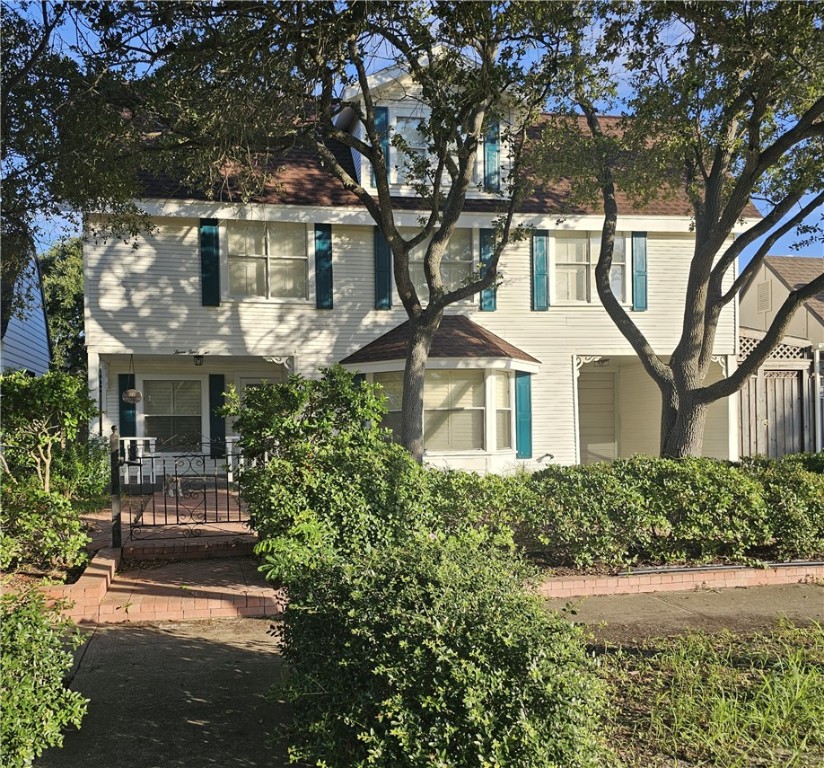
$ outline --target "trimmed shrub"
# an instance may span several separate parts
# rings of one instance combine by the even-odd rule
[[[795,456],[789,456],[776,461],[758,462],[747,462],[742,467],[742,472],[748,474],[763,487],[762,493],[766,506],[773,543],[772,547],[778,559],[810,558],[824,556],[824,475],[808,471],[804,467],[804,462],[797,460]]]
[[[645,502],[635,484],[623,482],[608,464],[598,464],[590,466],[549,467],[533,475],[534,497],[523,508],[525,512],[524,529],[527,536],[542,545],[542,554],[553,564],[580,567],[599,565],[615,566],[632,563],[639,554],[635,538],[644,515]]]
[[[0,767],[5,768],[22,768],[28,765],[48,747],[61,746],[63,741],[62,729],[70,725],[79,726],[86,711],[87,701],[77,692],[68,690],[63,684],[63,676],[72,666],[72,655],[65,648],[68,624],[60,619],[58,610],[46,608],[43,596],[36,589],[19,595],[10,593],[0,596],[0,633],[3,651],[0,657],[0,688],[3,692],[3,705],[0,709]],[[70,641],[76,646],[80,641],[75,635]]]
[[[359,766],[439,766],[500,765],[535,768],[542,766],[592,766],[600,764],[597,732],[604,699],[577,628],[544,610],[540,600],[524,591],[524,570],[512,557],[489,545],[482,531],[465,531],[455,536],[414,536],[396,545],[353,556],[350,561],[306,572],[292,583],[285,618],[284,655],[293,670],[285,689],[294,711],[290,756],[296,762],[344,768]]]
[[[615,462],[611,467],[615,477],[623,484],[633,484],[644,500],[646,514],[642,520],[636,521],[636,547],[652,562],[702,561],[744,558],[751,552],[769,544],[771,537],[766,508],[759,484],[733,466],[708,458],[667,459],[636,457]]]
[[[88,440],[72,442],[55,457],[53,472],[53,490],[68,497],[82,506],[89,506],[96,509],[107,503],[106,489],[110,479],[110,470],[108,440],[98,436],[92,436]]]
[[[355,381],[353,375],[338,366],[325,371],[319,381],[292,376],[286,384],[264,385],[246,392],[242,402],[236,394],[229,395],[226,413],[237,417],[235,427],[241,437],[241,447],[250,464],[240,474],[241,496],[249,505],[252,524],[261,537],[257,550],[264,560],[268,578],[289,582],[293,575],[340,557],[390,544],[410,525],[428,525],[424,471],[403,448],[388,441],[387,431],[377,427],[384,412],[383,398],[371,387]]]

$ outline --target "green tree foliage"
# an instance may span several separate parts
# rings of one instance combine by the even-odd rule
[[[78,237],[54,245],[40,257],[46,311],[52,347],[52,363],[55,368],[72,373],[84,374],[87,369],[84,330],[84,292],[82,242]]]
[[[112,51],[125,55],[137,49],[154,64],[142,87],[141,113],[158,128],[155,143],[175,152],[185,184],[226,194],[234,188],[245,200],[278,181],[274,159],[291,146],[310,150],[369,212],[392,250],[395,285],[411,323],[402,410],[402,443],[420,460],[423,452],[422,419],[425,362],[445,307],[496,285],[498,259],[507,242],[520,235],[512,218],[522,192],[519,162],[525,129],[553,91],[567,86],[573,40],[587,22],[574,3],[445,3],[418,0],[405,3],[244,3],[188,4],[171,11],[165,2],[102,8],[96,23]],[[470,190],[476,187],[475,164],[490,125],[499,121],[502,141],[512,156],[513,172],[506,175],[496,207],[498,238],[485,268],[461,285],[447,285],[440,266]],[[372,75],[390,67],[409,76],[404,86],[423,108],[418,130],[427,146],[426,158],[411,151],[402,135],[389,136],[376,117],[381,85]],[[405,157],[398,164],[417,197],[420,230],[409,238],[399,230],[384,140]],[[367,189],[342,166],[332,146],[337,143],[361,155],[371,167],[375,190]],[[424,246],[427,295],[419,295],[409,270],[410,250]],[[547,44],[537,56],[531,42],[538,28]],[[359,133],[343,129],[343,122],[357,120],[363,125]]]
[[[36,241],[44,222],[55,217],[68,217],[76,222],[79,214],[89,211],[108,211],[108,230],[127,237],[145,227],[147,221],[133,201],[139,196],[136,170],[141,164],[146,132],[136,127],[127,98],[123,60],[103,55],[94,45],[83,18],[94,4],[3,0],[0,27],[3,43],[3,64],[0,73],[0,166],[2,170],[2,309],[3,331],[12,313],[21,310],[29,298],[20,289],[19,277],[34,256]]]
[[[824,288],[824,276],[791,291],[765,336],[743,364],[720,381],[707,383],[719,319],[724,308],[728,311],[778,238],[795,229],[807,243],[822,239],[819,216],[824,200],[824,11],[821,4],[751,0],[739,3],[690,2],[601,4],[603,38],[590,51],[593,65],[577,78],[573,105],[585,114],[588,133],[557,119],[544,136],[542,169],[546,175],[571,179],[578,196],[592,200],[599,195],[605,212],[601,250],[595,274],[598,293],[608,312],[662,393],[661,454],[674,457],[699,454],[708,405],[737,391],[780,341],[797,307]],[[655,349],[610,290],[610,275],[614,238],[620,215],[618,189],[641,201],[676,191],[687,200],[694,225],[695,244],[686,289],[681,335],[674,349]],[[626,119],[616,131],[604,123],[595,110],[618,92],[618,74],[623,71]],[[733,240],[732,230],[742,218],[755,218],[747,209],[753,199],[760,203],[764,217]],[[760,238],[765,238],[751,261],[736,275],[736,257]]]
[[[67,622],[61,619],[58,609],[46,607],[44,598],[38,590],[32,590],[22,594],[7,593],[0,596],[0,635],[3,652],[0,656],[0,687],[3,692],[3,705],[0,709],[0,768],[25,768],[48,747],[61,746],[63,742],[62,730],[70,725],[79,727],[89,703],[80,694],[65,687],[62,679],[72,665],[72,655],[66,648]],[[81,640],[76,635],[69,641],[72,646],[80,645]]]

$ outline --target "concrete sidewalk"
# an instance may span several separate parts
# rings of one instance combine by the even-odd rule
[[[793,584],[785,585],[707,590],[550,599],[545,602],[549,610],[564,611],[568,606],[571,610],[567,614],[571,620],[588,625],[598,639],[613,642],[629,642],[649,636],[675,635],[690,629],[714,632],[724,629],[745,632],[770,629],[782,617],[797,623],[824,622],[824,584]]]
[[[39,768],[257,768],[277,768],[288,764],[284,750],[270,747],[267,736],[289,715],[286,706],[266,699],[271,687],[282,679],[283,669],[275,640],[267,634],[269,620],[248,618],[161,624],[156,626],[101,626],[91,631],[86,645],[80,652],[72,687],[91,700],[80,730],[67,733],[63,749],[50,749],[34,764]]]

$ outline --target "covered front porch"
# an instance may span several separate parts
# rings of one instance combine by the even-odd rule
[[[635,356],[579,355],[576,360],[577,431],[580,463],[589,464],[642,454],[659,455],[661,404],[660,392]],[[704,436],[703,455],[722,459],[737,460],[737,412],[736,397],[712,403],[708,413]],[[723,376],[727,358],[721,357],[712,361],[708,381],[716,381]]]

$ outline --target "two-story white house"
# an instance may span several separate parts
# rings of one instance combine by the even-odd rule
[[[100,401],[102,433],[117,424],[121,435],[156,438],[156,450],[173,451],[201,446],[220,457],[233,428],[215,413],[230,383],[241,390],[262,380],[279,381],[292,372],[315,377],[319,368],[339,362],[383,385],[389,401],[388,425],[397,425],[405,351],[405,312],[394,289],[390,250],[364,207],[308,153],[297,151],[276,161],[276,183],[248,203],[194,198],[168,184],[149,182],[143,204],[157,227],[136,248],[117,242],[85,244],[86,324],[91,392]],[[530,236],[508,246],[501,259],[499,287],[448,308],[430,354],[425,390],[424,433],[428,463],[488,472],[540,466],[542,462],[587,463],[640,453],[657,454],[659,445],[660,396],[630,347],[604,311],[597,296],[593,278],[603,214],[585,207],[559,217],[565,189],[543,186],[521,203],[514,222],[532,227]],[[663,356],[677,343],[693,239],[689,207],[685,199],[666,198],[638,207],[622,197],[612,287],[654,348]],[[500,199],[491,191],[507,172],[507,153],[492,131],[477,159],[478,189],[471,191],[444,263],[444,279],[458,282],[478,267],[488,246]],[[418,104],[390,76],[375,89],[386,136],[403,133],[409,151],[427,151],[417,136]],[[737,457],[737,410],[733,401],[721,401],[711,407],[704,442],[704,454],[724,458]],[[414,194],[404,179],[402,152],[387,141],[397,220],[411,232],[418,226]],[[736,309],[732,307],[723,315],[716,341],[715,377],[736,364]],[[368,164],[341,145],[338,158],[365,187],[372,185]],[[354,133],[362,130],[353,115],[341,114],[341,124]],[[141,391],[142,401],[128,404],[121,398],[127,388]],[[422,266],[412,266],[424,286]]]

